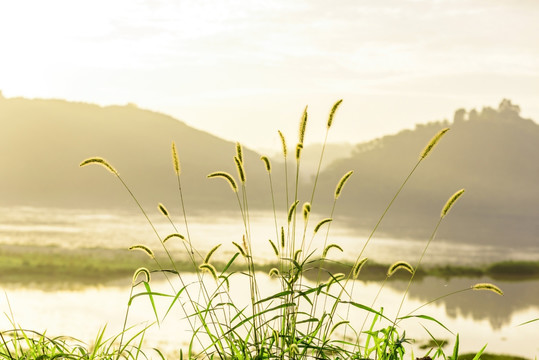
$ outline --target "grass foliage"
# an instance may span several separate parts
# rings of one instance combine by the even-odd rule
[[[193,336],[186,354],[187,358],[252,359],[369,359],[402,359],[405,354],[405,346],[409,341],[401,324],[405,320],[416,318],[430,321],[436,326],[445,326],[437,320],[417,313],[401,314],[402,307],[413,279],[419,268],[429,246],[443,220],[457,201],[464,193],[464,189],[459,190],[448,199],[418,261],[413,265],[406,261],[399,261],[388,268],[379,291],[388,279],[403,270],[408,273],[408,284],[397,312],[390,316],[381,308],[376,307],[376,299],[367,305],[352,297],[353,289],[364,265],[369,261],[364,256],[365,250],[388,211],[417,168],[435,148],[449,129],[444,129],[433,136],[379,218],[353,264],[343,267],[341,272],[335,272],[330,254],[342,250],[338,244],[330,243],[330,229],[337,203],[353,173],[347,171],[336,185],[333,206],[328,216],[314,227],[314,231],[310,232],[310,214],[316,210],[315,196],[320,166],[316,173],[310,199],[299,199],[301,157],[308,116],[306,107],[300,121],[298,141],[295,147],[295,159],[289,160],[285,136],[279,131],[283,146],[284,179],[274,179],[271,164],[267,157],[261,158],[268,175],[269,190],[272,196],[275,231],[275,237],[269,241],[275,255],[275,266],[269,270],[269,276],[276,278],[280,285],[277,292],[263,296],[259,283],[265,269],[257,265],[253,259],[253,239],[251,235],[247,174],[241,144],[235,143],[236,154],[231,159],[237,170],[237,178],[228,172],[217,171],[208,175],[210,179],[222,179],[229,184],[244,225],[244,233],[238,235],[242,242],[234,242],[237,252],[224,264],[212,261],[221,244],[217,245],[206,254],[199,254],[190,237],[179,168],[179,160],[176,144],[172,144],[172,166],[177,177],[179,202],[183,211],[185,233],[179,236],[199,281],[194,284],[186,282],[165,242],[170,237],[159,234],[134,194],[114,167],[102,158],[86,159],[81,165],[97,164],[103,166],[119,179],[140,209],[159,239],[167,261],[158,260],[151,249],[142,244],[135,245],[131,248],[144,251],[155,261],[155,271],[162,273],[169,282],[171,292],[167,294],[152,292],[148,276],[139,282],[145,289],[130,298],[146,295],[151,302],[157,323],[167,314],[159,314],[155,304],[155,297],[171,298],[169,310],[174,306],[180,306]],[[236,304],[230,284],[231,278],[238,276],[244,277],[248,290],[249,305]],[[330,111],[324,143],[320,157],[322,163],[328,134],[341,100]],[[353,324],[344,314],[349,314],[352,309],[359,309],[364,315],[363,325]],[[286,199],[286,219],[279,218],[275,200],[278,195]],[[286,194],[274,194],[273,185],[276,180],[284,181]],[[163,204],[159,203],[158,207],[161,213],[170,220],[176,234],[180,234]],[[323,247],[314,249],[311,245],[315,236],[323,236]],[[288,161],[295,161],[295,172],[289,180]],[[447,358],[439,346],[433,356]],[[482,289],[499,289],[493,285],[481,284]],[[238,262],[243,264],[243,271],[235,270]],[[458,335],[453,357],[458,353]],[[473,285],[458,292],[474,289]]]
[[[345,173],[335,187],[333,207],[318,224],[311,223],[310,215],[318,211],[315,196],[327,138],[342,100],[338,100],[330,111],[318,169],[314,178],[313,189],[299,192],[302,148],[308,121],[307,107],[301,116],[298,139],[293,151],[289,151],[285,137],[279,130],[283,148],[284,171],[281,179],[274,178],[270,161],[267,157],[260,158],[268,176],[268,189],[272,197],[274,233],[268,235],[275,258],[270,269],[254,262],[255,242],[251,231],[248,190],[249,178],[241,144],[237,143],[231,161],[237,171],[237,176],[218,170],[208,175],[209,180],[229,184],[222,191],[231,191],[231,200],[237,203],[244,231],[233,244],[238,251],[229,259],[224,260],[219,255],[219,243],[206,254],[200,253],[191,239],[181,180],[180,161],[176,144],[172,143],[172,167],[178,183],[178,202],[182,211],[183,222],[181,226],[174,223],[165,205],[158,203],[158,210],[170,221],[174,234],[160,234],[120,173],[103,158],[91,158],[82,162],[80,166],[99,165],[106,169],[121,182],[147,220],[161,244],[163,257],[155,256],[156,251],[143,244],[135,244],[130,248],[148,255],[152,271],[163,276],[171,286],[168,294],[152,290],[149,266],[139,268],[134,275],[126,313],[123,332],[115,338],[103,341],[101,332],[91,353],[80,346],[68,347],[62,339],[50,339],[41,334],[33,341],[21,330],[1,333],[12,340],[3,340],[2,354],[9,354],[4,358],[60,358],[69,352],[74,359],[115,358],[137,358],[144,355],[136,345],[135,351],[130,347],[136,337],[125,338],[131,303],[141,298],[149,299],[157,323],[174,320],[166,318],[173,307],[179,307],[191,334],[190,347],[181,350],[179,358],[237,359],[404,359],[407,345],[412,341],[406,336],[405,322],[420,319],[445,328],[439,321],[419,312],[427,303],[410,313],[401,314],[413,278],[420,273],[421,263],[443,220],[464,193],[464,188],[449,197],[418,260],[403,259],[380,272],[382,279],[378,296],[370,301],[353,297],[354,288],[361,285],[356,281],[369,266],[365,251],[390,208],[422,162],[431,160],[428,156],[449,130],[445,128],[435,135],[420,154],[386,208],[380,215],[369,236],[358,252],[355,263],[344,265],[332,260],[332,255],[342,251],[339,245],[330,242],[330,232],[339,198],[345,196],[347,184],[354,178],[352,171]],[[408,283],[398,309],[383,309],[376,304],[387,280],[397,275],[405,278]],[[168,247],[168,241],[181,241],[197,281],[193,283],[186,280],[182,270],[186,266],[177,260]],[[436,340],[422,355],[446,360],[458,358],[459,341],[457,335],[452,354],[446,355]],[[232,281],[240,276],[247,286],[246,303],[238,302]],[[279,284],[278,290],[268,295],[260,285],[266,276],[272,276]],[[283,182],[285,190],[281,195],[273,191],[276,180]],[[493,284],[480,284],[479,288],[502,294]],[[157,305],[157,299],[168,302],[168,310],[163,313]],[[314,237],[322,237],[323,247],[312,247]],[[285,200],[286,208],[277,209],[277,198]],[[288,162],[295,162],[295,172],[289,173]],[[457,292],[469,291],[479,286],[472,285]],[[361,313],[359,321],[348,314]],[[300,199],[300,194],[310,193],[310,197]],[[479,359],[484,347],[474,358]],[[96,352],[108,354],[100,358]],[[442,294],[439,299],[453,294]]]

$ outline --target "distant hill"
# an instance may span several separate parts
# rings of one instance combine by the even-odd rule
[[[154,208],[159,201],[171,208],[178,208],[177,183],[171,160],[171,142],[175,141],[178,149],[182,171],[182,186],[189,209],[237,209],[237,201],[229,186],[221,179],[206,179],[207,174],[216,171],[227,171],[237,177],[233,159],[236,145],[208,133],[194,129],[167,115],[141,109],[134,105],[101,107],[96,105],[55,100],[49,100],[0,97],[0,162],[3,168],[0,178],[0,206],[15,205],[88,208],[135,208],[134,204],[117,179],[98,165],[79,168],[79,163],[86,158],[98,156],[105,158],[115,167],[145,206]],[[252,151],[243,149],[250,192],[261,195],[249,200],[252,206],[269,207],[268,179],[259,155]]]
[[[316,174],[320,161],[320,156],[323,146],[321,143],[312,143],[304,146],[302,153],[301,162],[302,173],[308,176],[312,176]],[[327,143],[324,152],[324,157],[321,166],[321,170],[325,169],[331,163],[336,160],[349,157],[355,148],[355,145],[348,143]],[[279,163],[283,163],[283,156],[281,151],[271,156],[272,162]]]
[[[504,99],[496,110],[487,106],[480,111],[460,109],[456,111],[453,122],[434,122],[358,145],[351,157],[333,162],[320,176],[321,187],[334,185],[347,170],[355,170],[338,203],[338,213],[349,217],[350,222],[361,227],[372,228],[397,189],[417,160],[420,153],[431,137],[442,128],[447,127],[451,129],[417,170],[394,205],[380,228],[381,232],[399,237],[427,238],[432,230],[447,199],[460,188],[465,188],[466,192],[445,220],[438,233],[438,237],[459,241],[512,245],[522,244],[539,245],[539,125],[532,121],[521,117],[519,107]],[[321,201],[327,206],[332,202],[331,194],[320,194]]]
[[[481,111],[457,109],[453,122],[433,122],[355,146],[350,155],[349,148],[330,145],[327,149],[312,210],[328,216],[332,203],[335,186],[343,174],[350,170],[356,171],[345,187],[336,207],[336,217],[345,219],[357,229],[370,229],[416,161],[423,147],[436,132],[447,125],[451,129],[417,170],[394,205],[380,228],[380,232],[398,237],[427,238],[446,200],[458,189],[465,188],[466,192],[441,226],[437,237],[454,241],[514,245],[539,245],[539,124],[520,116],[520,109],[505,99],[497,109],[485,107]],[[154,208],[161,201],[171,210],[178,210],[177,184],[171,161],[170,142],[176,141],[182,168],[182,185],[188,209],[206,211],[237,209],[237,200],[224,180],[207,180],[208,173],[221,170],[229,172],[237,178],[234,162],[235,144],[190,127],[170,116],[138,108],[134,105],[101,107],[96,105],[55,100],[0,97],[0,161],[2,168],[0,179],[0,206],[24,205],[50,207],[135,209],[135,205],[118,181],[107,171],[97,166],[79,167],[80,161],[93,156],[104,157],[117,169],[146,208]],[[244,148],[250,208],[271,209],[268,177],[258,154]],[[301,172],[305,182],[310,181],[321,149],[307,146],[303,152]],[[275,165],[272,171],[278,209],[285,209],[282,187],[283,168]],[[301,186],[300,202],[310,199],[311,186]],[[294,180],[295,162],[292,155],[289,162],[290,181]],[[287,139],[291,148],[295,141]]]

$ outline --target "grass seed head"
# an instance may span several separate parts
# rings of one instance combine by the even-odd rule
[[[241,144],[238,142],[236,142],[236,155],[240,162],[243,163],[243,153]]]
[[[243,162],[236,156],[235,155],[234,159],[237,169],[240,180],[244,184],[246,180],[244,166],[243,167]]]
[[[247,255],[245,251],[242,246],[241,246],[237,243],[236,242],[232,242],[233,245],[237,248],[241,255],[245,258],[247,257]]]
[[[287,155],[287,150],[286,141],[284,136],[281,131],[278,131],[278,133],[280,137],[282,145],[283,155],[286,159]]]
[[[347,181],[353,173],[353,171],[349,171],[342,177],[336,187],[334,198],[337,199],[338,199],[341,193],[343,187]]]
[[[311,204],[309,202],[305,202],[303,206],[303,213],[304,221],[307,221],[309,215],[311,211]]]
[[[269,241],[273,249],[275,254],[278,258],[279,255],[279,252],[276,245],[275,244],[270,238]]]
[[[140,245],[134,245],[130,247],[129,246],[129,250],[139,250],[145,252],[150,258],[155,259],[155,256],[152,250],[148,247],[144,245],[138,244]]]
[[[163,244],[172,238],[176,237],[182,239],[180,240],[185,240],[185,237],[182,235],[178,233],[173,233],[167,236],[163,239]]]
[[[301,153],[303,148],[303,144],[302,143],[298,143],[296,147],[296,159],[298,162],[301,156]]]
[[[204,263],[199,266],[199,268],[200,270],[209,272],[216,281],[217,279],[217,272],[214,266],[208,263]]]
[[[339,282],[346,277],[345,274],[341,273],[338,273],[334,275],[332,274],[330,274],[331,278],[327,284],[327,286],[328,292],[333,283]]]
[[[343,252],[343,250],[339,245],[335,244],[331,244],[327,246],[326,247],[323,252],[322,257],[325,258],[327,257],[327,254],[330,249],[335,248]]]
[[[294,213],[299,202],[299,200],[296,200],[291,206],[289,209],[288,214],[288,223],[291,223],[292,219],[292,217]]]
[[[212,256],[215,252],[221,245],[222,244],[219,244],[215,246],[209,251],[204,260],[205,263],[209,263]]]
[[[340,99],[334,104],[331,110],[328,119],[327,126],[328,130],[331,126],[333,121],[334,115],[336,111],[342,102],[344,100]]]
[[[228,173],[226,172],[215,172],[208,175],[207,174],[207,178],[223,178],[228,181],[229,184],[234,192],[238,192],[238,188],[236,182],[232,176]]]
[[[354,265],[352,273],[353,277],[353,279],[357,279],[362,268],[365,264],[367,262],[368,258],[363,258]]]
[[[315,226],[314,231],[314,233],[317,233],[321,227],[322,226],[327,223],[331,222],[332,220],[332,218],[326,218],[322,220]]]
[[[85,160],[78,165],[81,167],[91,164],[98,164],[104,167],[108,170],[113,174],[119,177],[119,173],[104,159],[99,157],[94,157]]]
[[[490,283],[480,283],[473,285],[471,288],[474,290],[483,290],[490,291],[502,296],[504,295],[503,291],[497,286]]]
[[[260,160],[261,159],[264,162],[266,170],[269,173],[271,173],[271,163],[268,157],[266,156],[261,156]]]
[[[413,268],[408,262],[402,261],[397,261],[389,267],[387,273],[387,277],[391,277],[395,272],[401,269],[405,270],[412,274],[414,273],[414,269]]]
[[[169,213],[168,211],[162,203],[159,203],[158,206],[159,211],[166,217],[169,217]]]
[[[270,268],[269,275],[271,277],[278,277],[280,274],[279,270],[276,268],[272,268],[271,270]]]
[[[302,115],[300,123],[299,132],[299,143],[302,144],[303,144],[304,141],[306,126],[308,114],[307,116],[307,109],[308,107],[306,106]]]
[[[284,227],[281,226],[281,248],[283,248],[284,250],[285,244],[285,234]]]
[[[151,275],[149,270],[147,268],[143,267],[139,268],[134,272],[134,274],[132,280],[132,284],[135,284],[139,275],[143,274],[146,278],[145,282],[149,283],[151,279]]]
[[[172,150],[172,155],[173,165],[175,173],[179,176],[181,172],[181,170],[179,158],[174,140],[172,143],[172,147],[171,152]]]
[[[457,200],[462,196],[465,191],[465,189],[460,189],[451,196],[446,203],[443,208],[441,212],[441,216],[442,218],[445,217],[452,207]]]
[[[424,159],[431,151],[446,132],[449,131],[449,128],[444,128],[434,135],[426,146],[423,150],[420,156],[420,158]]]

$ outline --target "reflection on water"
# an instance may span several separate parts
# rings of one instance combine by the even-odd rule
[[[447,281],[438,278],[428,277],[414,283],[410,291],[410,298],[425,303],[442,295],[468,288],[475,283],[486,282],[494,283],[504,291],[504,296],[498,296],[492,293],[481,293],[477,291],[468,291],[441,299],[436,303],[444,305],[446,316],[453,318],[470,318],[476,321],[487,321],[495,331],[512,324],[512,319],[516,313],[534,309],[539,318],[539,281],[522,281],[518,282],[502,281],[496,281],[489,278],[472,279],[466,278],[454,278]],[[388,286],[397,291],[404,292],[405,284],[401,282],[391,282]]]
[[[52,246],[78,248],[126,248],[136,243],[143,243],[155,249],[160,248],[159,241],[141,213],[91,211],[86,210],[47,209],[27,207],[0,208],[0,244],[39,246]],[[511,248],[458,243],[435,240],[430,247],[428,255],[423,261],[433,264],[458,264],[463,265],[489,263],[505,260],[539,260],[539,248]],[[188,221],[192,241],[200,252],[207,251],[217,244],[224,244],[219,251],[231,255],[236,251],[231,241],[241,242],[243,231],[243,223],[240,213],[189,216]],[[364,255],[375,261],[388,264],[399,260],[416,261],[425,245],[426,240],[417,240],[386,238],[378,236],[371,241]],[[273,258],[273,252],[267,239],[276,239],[276,234],[272,213],[262,212],[253,212],[250,216],[252,238],[255,243],[257,260],[263,262]],[[344,260],[354,261],[367,237],[357,235],[357,229],[346,228],[344,223],[337,218],[332,223],[327,242],[339,244],[345,251],[341,254],[333,253]],[[156,209],[148,214],[162,237],[176,231]],[[321,231],[313,238],[311,250],[323,248],[325,231]],[[312,213],[306,235],[307,239],[311,239],[314,225],[324,217]],[[180,233],[187,234],[183,219],[179,217],[173,219]],[[278,216],[278,226],[287,227],[285,214]]]
[[[539,325],[535,323],[517,327],[519,323],[539,317],[538,289],[539,281],[511,283],[499,283],[507,295],[501,297],[489,292],[470,291],[445,298],[420,310],[416,314],[430,315],[440,321],[452,331],[460,334],[461,351],[477,351],[488,342],[488,352],[515,354],[531,358],[539,354],[539,346],[536,341]],[[42,331],[46,329],[48,335],[68,334],[91,343],[100,328],[107,324],[108,334],[113,335],[120,331],[129,290],[127,278],[123,287],[117,285],[86,288],[82,290],[49,292],[20,288],[6,289],[16,321],[20,326]],[[187,324],[180,321],[184,315],[176,306],[173,313],[159,327],[155,326],[148,331],[145,342],[148,348],[157,346],[171,354],[180,347],[187,348],[190,337]],[[453,279],[446,282],[432,278],[426,278],[414,286],[402,312],[404,314],[439,296],[489,279]],[[423,353],[418,347],[430,338],[421,325],[426,326],[436,337],[453,342],[454,336],[432,322],[410,318],[402,323],[400,331],[406,330],[407,336],[419,340],[412,346],[416,355]],[[384,307],[384,313],[390,318],[394,317],[403,293],[405,282],[390,282],[384,289],[382,295],[375,308]],[[152,311],[147,298],[139,297],[130,312],[129,324],[148,324],[152,322]],[[377,282],[357,282],[352,297],[354,301],[370,305],[380,286]],[[231,287],[237,303],[242,304],[248,299],[245,278],[239,275],[232,278]],[[260,288],[268,295],[277,289],[278,281],[259,274]],[[349,317],[355,329],[359,330],[366,313],[353,309]],[[168,291],[168,284],[163,281],[155,281],[152,286],[156,291]],[[169,300],[157,299],[161,315],[168,308]],[[1,301],[1,310],[8,313],[7,301]],[[5,318],[1,325],[3,330],[10,327]],[[188,284],[192,279],[190,274],[184,279]]]
[[[520,323],[539,317],[539,281],[512,282],[483,279],[454,278],[449,280],[427,277],[414,282],[402,313],[404,313],[442,295],[466,288],[478,282],[494,282],[504,290],[506,296],[500,297],[492,293],[469,291],[444,298],[429,306],[421,309],[420,313],[435,317],[456,333],[461,333],[461,351],[476,351],[488,342],[488,352],[510,353],[532,358],[539,354],[539,346],[536,341],[539,330],[539,322],[517,327]],[[63,248],[85,248],[124,249],[136,243],[143,243],[155,249],[159,248],[159,242],[142,215],[122,212],[107,213],[100,211],[25,208],[0,209],[0,245],[51,246]],[[1,288],[7,291],[16,322],[24,327],[41,331],[47,329],[49,335],[67,334],[91,342],[101,327],[108,323],[108,335],[120,332],[129,289],[129,281],[75,290],[46,291],[10,286]],[[438,264],[474,264],[513,259],[522,260],[538,260],[539,248],[513,249],[443,242],[435,240],[428,251],[427,262]],[[236,252],[231,241],[240,242],[243,231],[241,215],[235,214],[229,216],[189,217],[189,229],[193,242],[202,254],[221,242],[220,255],[227,256]],[[390,263],[397,260],[416,262],[426,242],[378,237],[374,239],[364,255],[377,262]],[[171,351],[180,347],[186,348],[190,338],[186,327],[176,322],[184,316],[176,309],[159,329],[155,326],[147,334],[146,343]],[[254,213],[250,216],[252,236],[255,242],[257,261],[263,262],[275,256],[267,241],[276,237],[272,214]],[[355,260],[358,250],[364,245],[365,237],[357,236],[353,229],[342,227],[337,218],[332,224],[328,242],[339,244],[345,251],[331,253],[345,260]],[[451,340],[455,337],[442,328],[422,320],[407,320],[404,327],[408,336],[423,340],[413,345],[417,354],[421,353],[417,347],[429,337],[419,324],[425,324],[436,337]],[[377,305],[383,307],[389,316],[398,308],[406,283],[395,281],[387,284]],[[363,282],[354,287],[353,300],[369,305],[380,287],[378,282]],[[130,324],[152,322],[152,311],[145,299],[139,298],[130,314]],[[156,210],[149,215],[162,237],[176,231]],[[319,232],[313,241],[311,249],[323,247],[325,232]],[[262,276],[263,282],[261,287],[268,291],[275,290],[276,282]],[[180,233],[187,234],[182,218],[174,219]],[[9,313],[7,301],[0,299],[0,310]],[[322,218],[313,213],[311,219],[312,227]],[[6,317],[0,324],[3,330],[11,327]],[[154,288],[166,288],[166,283],[155,283]],[[363,319],[363,314],[352,314],[352,319]],[[307,240],[312,235],[312,229],[310,225],[307,230]],[[244,298],[244,289],[234,293]]]

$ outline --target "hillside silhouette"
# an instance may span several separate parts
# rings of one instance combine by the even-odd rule
[[[457,190],[465,188],[466,192],[445,220],[438,233],[438,237],[457,241],[514,246],[518,244],[539,245],[539,126],[531,120],[520,117],[519,107],[504,99],[497,109],[486,107],[480,111],[459,109],[455,113],[453,122],[442,121],[419,125],[413,130],[404,130],[395,134],[357,145],[351,157],[336,161],[329,165],[320,177],[321,186],[335,184],[347,170],[356,170],[338,203],[339,214],[348,216],[349,221],[359,227],[372,228],[397,189],[418,159],[421,151],[432,136],[445,126],[451,129],[421,165],[406,186],[381,226],[381,232],[397,237],[427,238],[432,230],[447,199]],[[324,204],[332,202],[331,194],[320,194]]]
[[[208,133],[194,129],[167,115],[140,109],[134,105],[101,107],[96,105],[55,100],[12,98],[0,98],[0,160],[4,170],[0,179],[0,205],[6,206],[13,205],[82,208],[117,208],[136,209],[135,205],[117,179],[103,168],[94,165],[80,168],[78,163],[89,157],[103,157],[113,165],[145,206],[154,208],[160,201],[170,208],[178,208],[178,186],[171,159],[171,142],[175,141],[179,154],[182,171],[182,186],[188,209],[237,209],[237,200],[227,183],[220,179],[206,179],[207,174],[216,171],[227,171],[237,177],[233,159],[236,145]],[[265,201],[269,201],[267,174],[258,154],[244,147],[244,160],[251,191],[262,195],[252,199],[252,206],[267,206]]]
[[[538,245],[539,232],[539,124],[520,116],[520,108],[504,99],[497,109],[486,107],[479,111],[458,109],[452,122],[442,121],[418,125],[414,128],[356,145],[351,155],[337,160],[335,154],[346,145],[327,147],[335,150],[323,165],[312,210],[325,216],[329,214],[335,186],[343,174],[350,170],[356,171],[343,190],[336,209],[336,217],[365,232],[372,228],[395,192],[417,160],[422,149],[435,133],[446,126],[452,128],[414,174],[380,227],[380,232],[396,237],[425,238],[430,234],[447,199],[457,190],[465,188],[466,192],[442,224],[437,237],[454,241],[512,245]],[[226,171],[237,177],[234,162],[235,144],[195,129],[167,115],[141,109],[134,105],[101,107],[97,105],[56,100],[9,98],[0,97],[0,159],[3,170],[0,179],[0,206],[29,206],[136,210],[135,204],[117,180],[100,166],[79,167],[79,163],[86,158],[98,156],[106,158],[119,172],[146,208],[154,208],[160,201],[173,211],[179,211],[176,178],[172,167],[170,147],[173,140],[178,148],[182,171],[182,186],[189,211],[237,210],[237,201],[225,180],[205,178],[212,171]],[[244,148],[250,208],[271,209],[268,178],[259,154]],[[283,169],[275,164],[272,171],[278,209],[285,209],[282,185]],[[319,155],[319,147],[305,147],[304,155],[307,163],[318,164],[312,153]],[[302,202],[310,199],[312,187],[305,183],[300,188],[305,190],[298,199]],[[313,181],[312,172],[304,167],[301,172],[305,182]],[[292,155],[289,164],[290,181],[294,178],[295,163]],[[295,139],[289,139],[290,148]]]

